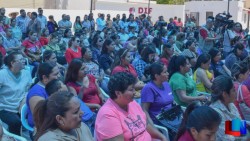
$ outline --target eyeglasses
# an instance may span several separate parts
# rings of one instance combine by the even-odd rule
[[[19,58],[21,59],[16,59],[13,61],[18,62],[25,61],[25,58]]]

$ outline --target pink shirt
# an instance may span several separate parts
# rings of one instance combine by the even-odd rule
[[[97,141],[103,141],[103,140],[112,138],[122,134],[124,137],[124,141],[136,140],[137,141],[152,141],[151,135],[147,132],[146,127],[147,125],[146,120],[146,116],[141,107],[134,101],[129,103],[128,106],[128,112],[125,111],[118,106],[112,99],[108,99],[104,105],[102,106],[97,115],[95,127],[95,129]]]

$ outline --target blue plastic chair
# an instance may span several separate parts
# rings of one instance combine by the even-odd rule
[[[27,114],[27,112],[28,108],[26,104],[24,104],[21,109],[21,122],[23,126],[24,127],[28,130],[32,132],[34,131],[34,128],[30,127],[26,118]]]
[[[17,140],[20,141],[27,141],[27,139],[25,139],[25,138],[14,134],[9,132],[4,128],[3,129],[4,134],[10,137],[12,137]]]

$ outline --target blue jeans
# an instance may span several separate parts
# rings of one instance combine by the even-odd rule
[[[20,115],[17,113],[10,112],[5,110],[1,110],[0,113],[0,118],[3,122],[7,124],[10,132],[12,133],[20,136],[21,124],[22,126],[21,122]]]
[[[31,65],[35,67],[33,68],[32,73],[32,78],[34,78],[37,72],[39,64],[41,63],[38,62],[32,62]]]
[[[96,113],[94,113],[92,117],[88,120],[87,121],[83,121],[89,128],[92,134],[92,136],[94,136],[94,132],[96,117]]]

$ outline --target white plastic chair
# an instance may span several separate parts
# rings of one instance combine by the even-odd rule
[[[17,140],[20,141],[26,141],[28,140],[23,137],[13,134],[9,132],[3,127],[3,130],[4,134],[10,137],[12,137]]]
[[[32,132],[35,130],[31,127],[29,125],[26,118],[27,112],[28,107],[26,106],[28,105],[24,104],[21,109],[21,122],[23,126],[24,127],[28,130]]]
[[[169,141],[168,129],[165,127],[154,124],[155,127],[162,132],[163,135],[166,136]]]
[[[101,87],[100,90],[102,94],[104,97],[105,98],[109,98],[109,96]]]

